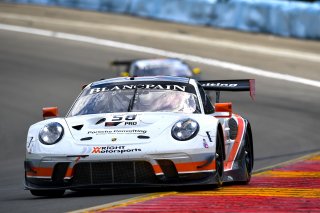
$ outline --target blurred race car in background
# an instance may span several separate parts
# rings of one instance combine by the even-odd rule
[[[65,117],[58,117],[58,107],[44,108],[43,113],[44,120],[31,125],[28,132],[26,147],[25,172],[25,186],[34,196],[62,196],[67,188],[73,190],[119,188],[149,186],[167,186],[212,184],[219,186],[224,182],[249,183],[254,162],[253,144],[251,126],[248,120],[233,112],[231,103],[211,103],[206,91],[250,91],[250,95],[254,97],[254,80],[244,80],[198,81],[188,78],[165,76],[152,76],[148,77],[124,77],[102,80],[91,83],[84,88]]]
[[[126,60],[118,60],[111,62],[111,65],[117,67],[117,71],[119,76],[124,77],[133,76],[131,77],[146,76],[159,76],[157,75],[168,76],[189,77],[198,80],[200,79],[200,72],[201,74],[200,68],[191,68],[191,66],[182,60],[175,58],[166,58],[162,59],[148,59]]]

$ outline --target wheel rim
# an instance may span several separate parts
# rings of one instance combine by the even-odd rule
[[[245,148],[245,162],[247,171],[250,176],[252,172],[252,154],[251,147],[248,135],[246,135]]]
[[[216,170],[218,174],[219,178],[219,181],[221,181],[223,172],[223,152],[222,147],[220,134],[218,134],[217,146],[216,151]]]

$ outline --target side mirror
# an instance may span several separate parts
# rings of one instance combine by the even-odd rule
[[[42,109],[43,117],[44,120],[48,118],[55,117],[59,116],[58,115],[58,107],[47,107]]]
[[[81,89],[82,87],[81,91],[82,90],[89,84],[85,84],[83,85],[82,85]]]
[[[192,70],[193,74],[197,75],[201,73],[201,69],[199,68],[193,68]]]
[[[214,116],[218,118],[230,118],[232,115],[232,103],[230,102],[226,103],[217,103],[214,105],[215,109],[215,111]]]

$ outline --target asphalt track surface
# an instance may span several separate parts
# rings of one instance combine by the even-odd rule
[[[117,73],[109,68],[109,62],[116,59],[149,58],[156,56],[136,52],[78,42],[21,33],[0,30],[0,134],[1,138],[0,161],[0,212],[64,212],[121,200],[159,191],[161,189],[114,190],[97,193],[84,194],[69,192],[62,198],[51,199],[34,197],[27,191],[23,191],[23,165],[26,135],[29,125],[42,119],[41,108],[45,106],[59,106],[61,116],[65,114],[80,90],[82,85],[101,78],[115,77]],[[253,130],[256,170],[320,150],[319,137],[320,89],[316,87],[240,73],[216,67],[192,63],[203,70],[202,79],[223,79],[256,78],[257,97],[254,103],[247,94],[222,94],[222,100],[232,100],[235,111],[247,117],[251,122]],[[86,35],[135,44],[218,59],[252,67],[270,70],[320,81],[320,61],[309,61],[255,53],[225,48],[209,47],[203,44],[178,42],[167,39],[159,39],[146,36],[114,33],[107,30],[93,31],[83,26],[73,28],[34,22],[20,21],[0,18],[0,23],[12,24]],[[58,15],[67,20],[80,20],[90,23],[103,20],[123,26],[141,26],[149,29],[216,38],[221,38],[239,42],[244,42],[273,47],[278,47],[316,54],[320,54],[320,46],[319,42],[278,38],[261,35],[257,35],[164,23],[114,15],[102,15],[93,13],[50,9],[35,7],[0,5],[0,12],[45,16],[55,19]]]

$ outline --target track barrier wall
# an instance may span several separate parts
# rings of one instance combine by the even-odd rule
[[[200,25],[258,33],[267,33],[282,36],[309,39],[320,39],[320,0],[312,2],[277,0],[0,0],[0,2],[47,5],[50,6],[57,6],[103,12],[110,12],[119,13],[160,20],[196,25]]]

